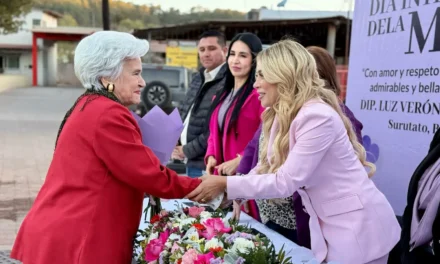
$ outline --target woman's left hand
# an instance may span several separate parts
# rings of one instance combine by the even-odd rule
[[[238,156],[238,157],[234,159],[223,163],[215,167],[220,175],[226,175],[230,176],[235,175],[237,169],[241,160],[241,156]]]
[[[205,176],[199,178],[203,180],[202,181],[199,186],[195,189],[189,194],[188,193],[187,198],[193,201],[201,203],[206,203],[210,201],[222,193],[226,191],[226,177],[214,176],[205,175]]]

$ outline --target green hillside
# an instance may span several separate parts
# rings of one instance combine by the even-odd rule
[[[234,10],[226,10],[218,9],[211,11],[198,7],[192,7],[190,13],[182,13],[177,9],[162,10],[160,6],[137,5],[123,1],[109,0],[110,4],[110,22],[113,30],[128,31],[135,29],[174,24],[178,24],[208,20],[219,19],[244,19],[245,14]],[[34,6],[40,8],[59,12],[65,16],[60,21],[59,26],[74,26],[97,27],[102,27],[102,19],[101,0],[35,0]]]

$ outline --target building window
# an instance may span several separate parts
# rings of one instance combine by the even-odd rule
[[[41,24],[41,19],[33,19],[33,26],[40,26]]]
[[[7,57],[7,68],[10,69],[19,69],[20,67],[20,56],[18,55],[11,55]]]

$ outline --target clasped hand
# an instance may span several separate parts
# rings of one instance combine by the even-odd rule
[[[227,177],[218,176],[210,175],[205,175],[200,178],[202,181],[199,186],[195,189],[189,194],[188,193],[187,198],[193,201],[201,203],[206,203],[210,201],[222,193],[225,192],[226,188]],[[240,205],[237,201],[233,201],[233,209],[232,218],[238,220],[239,220],[241,210]],[[225,194],[221,205],[219,206],[223,208],[228,206],[232,203],[228,199],[226,194]]]
[[[197,188],[187,195],[187,198],[193,201],[201,203],[206,203],[210,201],[222,193],[226,191],[226,177],[217,176],[209,175],[205,175],[199,178],[202,181]]]
[[[207,173],[211,175],[214,173],[214,169],[216,169],[219,175],[225,175],[230,176],[235,175],[237,169],[239,165],[241,160],[241,155],[236,158],[218,165],[216,159],[212,156],[211,155],[208,159],[207,166]]]

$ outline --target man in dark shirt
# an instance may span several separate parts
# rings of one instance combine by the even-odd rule
[[[203,67],[194,75],[188,92],[185,101],[178,107],[184,121],[184,128],[180,140],[180,145],[176,147],[173,153],[173,158],[187,161],[186,164],[187,175],[191,177],[198,177],[202,176],[205,169],[204,157],[207,149],[207,141],[209,136],[209,132],[207,124],[210,120],[209,111],[213,97],[217,91],[223,87],[225,79],[227,49],[225,37],[221,32],[215,31],[206,31],[200,37],[198,43],[198,52],[201,63]]]

